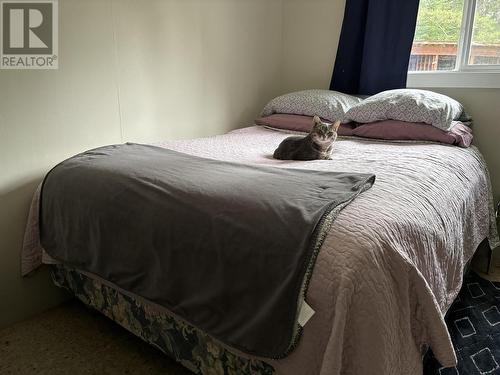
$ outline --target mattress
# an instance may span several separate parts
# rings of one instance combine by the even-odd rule
[[[456,358],[443,317],[461,287],[464,266],[484,238],[488,238],[492,249],[499,244],[488,172],[480,152],[474,147],[467,149],[428,143],[393,143],[339,138],[334,145],[332,161],[277,161],[272,158],[273,151],[288,134],[256,126],[237,130],[224,135],[200,139],[164,142],[157,145],[178,151],[209,158],[246,163],[265,164],[279,167],[367,173],[374,173],[378,178],[376,184],[340,213],[327,236],[317,260],[305,300],[316,312],[304,328],[303,336],[294,352],[284,359],[265,361],[281,374],[418,374],[422,372],[422,354],[429,346],[443,366],[455,366]],[[29,272],[41,262],[43,253],[37,240],[37,200],[35,196],[23,251],[23,272]]]

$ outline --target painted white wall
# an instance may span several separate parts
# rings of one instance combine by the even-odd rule
[[[82,2],[65,0],[60,2],[60,69],[55,71],[0,71],[0,158],[1,162],[0,193],[0,326],[18,320],[58,303],[63,296],[62,292],[51,285],[46,269],[23,281],[20,277],[20,251],[29,204],[32,194],[43,175],[54,164],[72,154],[100,145],[121,142],[120,125],[115,84],[112,25],[109,21],[110,15],[109,4],[100,1]],[[89,19],[94,21],[89,28]]]
[[[282,92],[311,88],[328,88],[331,77],[342,24],[345,0],[284,0],[283,5],[283,69]],[[485,158],[489,167],[496,199],[500,200],[500,122],[500,89],[444,88],[432,88],[431,90],[443,93],[460,101],[474,118],[474,129],[475,141]]]
[[[268,99],[279,91],[280,85],[281,33],[281,0],[200,0],[152,1],[114,0],[114,22],[116,26],[117,40],[116,47],[123,134],[125,140],[147,141],[162,138],[179,138],[208,135],[224,132],[239,126],[250,124]]]
[[[196,137],[224,132],[239,125],[250,124],[267,99],[279,93],[281,80],[281,0],[60,0],[59,71],[0,71],[0,327],[32,315],[57,304],[64,298],[64,294],[53,286],[46,271],[42,271],[27,279],[20,278],[20,250],[31,196],[44,174],[59,161],[84,150],[103,145],[131,141],[142,142],[164,139]]]
[[[288,92],[308,88],[328,88],[330,83],[344,14],[345,0],[283,0],[283,21],[282,92]]]

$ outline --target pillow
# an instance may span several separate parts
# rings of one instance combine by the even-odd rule
[[[308,133],[310,132],[313,126],[313,117],[309,116],[282,114],[275,114],[269,116],[260,118],[255,120],[255,124],[273,128]],[[347,136],[352,135],[352,132],[355,126],[352,122],[348,124],[342,124],[336,133],[340,136]],[[325,123],[330,121],[322,119]]]
[[[387,120],[372,123],[356,125],[355,123],[342,124],[338,130],[338,136],[356,136],[366,138],[386,140],[413,141],[428,141],[442,143],[466,148],[471,145],[473,138],[471,129],[460,121],[454,121],[449,131],[444,131],[433,126],[423,123],[414,123],[392,120]],[[255,120],[255,124],[273,128],[300,132],[309,133],[313,125],[313,117],[307,116],[280,114],[275,114],[270,116],[260,118]]]
[[[360,123],[369,123],[384,120],[398,120],[408,122],[419,122],[429,124],[445,131],[449,130],[452,125],[452,121],[459,119],[463,111],[463,107],[460,103],[453,99],[444,95],[429,91],[412,89],[398,89],[385,91],[370,97],[357,105],[349,109],[346,115],[347,119]]]
[[[353,106],[361,102],[362,99],[349,95],[334,91],[326,90],[305,90],[291,93],[280,96],[270,101],[265,107],[261,116],[268,116],[274,114],[290,114],[312,116],[316,115],[330,122],[334,122],[338,120],[344,121],[346,111]]]
[[[445,131],[424,123],[412,123],[393,120],[387,120],[378,122],[360,125],[353,130],[353,135],[356,136],[375,139],[396,140],[427,141],[437,142],[451,145],[455,145],[465,148],[470,146],[473,140],[473,136],[470,128],[458,121],[453,121],[449,131]]]

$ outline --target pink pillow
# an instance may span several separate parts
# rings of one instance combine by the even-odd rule
[[[356,127],[355,123],[342,124],[338,131],[338,136],[355,136],[374,139],[396,140],[429,141],[459,146],[465,148],[470,146],[473,140],[473,136],[470,128],[459,121],[453,121],[450,130],[445,131],[428,124],[422,123],[407,122],[394,120],[387,120],[383,121],[375,122],[364,124],[360,124]],[[264,117],[255,120],[255,124],[269,127],[308,133],[311,129],[313,125],[313,121],[312,117],[299,115],[281,114],[275,114]]]
[[[313,117],[300,115],[280,114],[274,114],[272,115],[260,118],[254,121],[257,125],[266,126],[274,128],[295,131],[308,133],[311,131],[313,124]],[[351,136],[354,128],[354,123],[349,123],[347,124],[341,124],[337,134],[340,136]],[[325,122],[330,123],[330,121],[321,119]]]
[[[470,146],[473,140],[473,136],[470,128],[458,121],[453,121],[449,130],[445,131],[431,125],[420,123],[406,122],[394,120],[386,120],[377,122],[362,124],[353,130],[353,135],[366,138],[392,140],[430,141],[459,146],[465,148]]]

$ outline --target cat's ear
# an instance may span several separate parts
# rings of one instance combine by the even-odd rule
[[[332,126],[332,130],[336,132],[337,132],[340,126],[341,122],[342,121],[336,121]]]
[[[317,116],[314,116],[313,120],[314,124],[318,124],[322,123],[321,119]]]

